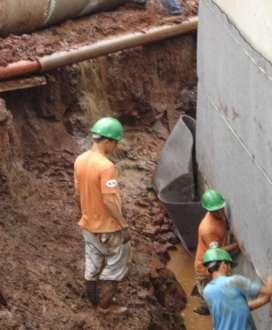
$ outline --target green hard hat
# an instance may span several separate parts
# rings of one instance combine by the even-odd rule
[[[216,211],[221,209],[225,207],[225,201],[221,194],[214,190],[210,189],[203,194],[201,204],[203,208],[209,211]]]
[[[232,263],[233,262],[231,257],[229,253],[225,250],[221,248],[215,247],[211,247],[213,248],[210,248],[204,253],[203,258],[203,263],[206,267],[210,262],[224,261]]]
[[[124,131],[123,128],[122,124],[116,119],[111,117],[104,117],[96,122],[90,129],[91,133],[96,134],[103,137],[119,141],[123,138]]]

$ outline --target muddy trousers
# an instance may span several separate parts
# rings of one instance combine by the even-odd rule
[[[93,234],[83,229],[83,235],[85,242],[85,271],[86,291],[88,299],[96,306],[98,303],[102,308],[106,308],[111,302],[117,288],[117,283],[123,279],[127,273],[128,269],[128,265],[130,258],[130,249],[129,244],[123,244],[123,234],[121,231],[107,234]]]

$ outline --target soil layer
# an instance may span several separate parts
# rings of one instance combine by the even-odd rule
[[[47,55],[60,50],[66,50],[88,44],[97,40],[107,37],[132,31],[139,31],[153,25],[159,25],[167,23],[168,14],[165,8],[161,4],[160,0],[147,0],[147,5],[142,8],[131,4],[120,7],[114,11],[100,13],[87,17],[67,21],[59,25],[30,34],[19,35],[11,35],[5,38],[0,38],[0,66],[4,66],[9,63],[21,60],[33,59]],[[184,8],[183,14],[174,20],[181,21],[196,14],[197,10],[197,0],[182,0]]]
[[[48,76],[48,85],[34,90],[3,94],[0,104],[0,204],[1,256],[0,265],[1,289],[9,307],[0,309],[0,329],[59,329],[184,329],[180,311],[184,308],[186,301],[185,293],[165,264],[169,258],[168,249],[174,249],[177,242],[171,228],[171,223],[165,211],[158,201],[152,187],[152,175],[162,147],[176,119],[182,112],[195,113],[195,36],[189,35],[159,44],[123,52],[56,71]],[[90,305],[85,298],[83,277],[84,263],[83,241],[77,224],[80,214],[73,197],[73,164],[77,155],[90,147],[87,129],[96,118],[107,114],[118,116],[126,126],[126,138],[113,158],[120,170],[125,215],[129,221],[132,237],[133,257],[128,277],[120,286],[116,299],[129,307],[129,315],[125,317],[101,317]]]

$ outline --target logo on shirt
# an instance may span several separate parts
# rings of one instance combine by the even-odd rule
[[[115,188],[119,185],[118,184],[117,180],[113,179],[112,180],[108,180],[106,183],[106,186],[109,188]]]

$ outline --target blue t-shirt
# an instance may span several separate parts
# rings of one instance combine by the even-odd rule
[[[250,280],[243,276],[237,275],[232,276],[222,276],[211,281],[205,288],[203,294],[205,299],[208,304],[212,317],[214,330],[256,330],[256,327],[252,318],[248,305],[247,300],[252,299],[257,297],[260,289],[260,285]]]

